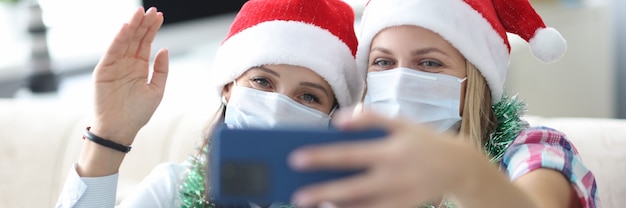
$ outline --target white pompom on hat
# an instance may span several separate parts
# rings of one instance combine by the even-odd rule
[[[492,94],[492,103],[497,103],[502,96],[510,54],[510,46],[507,36],[507,32],[518,35],[529,43],[533,55],[542,61],[548,63],[554,62],[560,59],[567,49],[567,43],[558,31],[553,28],[546,27],[542,19],[536,12],[528,0],[370,0],[366,5],[362,15],[357,56],[357,67],[362,71],[367,71],[369,55],[372,39],[382,30],[389,27],[405,25],[414,25],[428,29],[440,35],[464,55],[464,57],[478,68],[487,81]]]
[[[240,77],[244,72],[253,67],[270,64],[285,64],[299,66],[311,69],[326,80],[331,87],[340,106],[348,106],[356,104],[360,100],[365,84],[364,73],[356,69],[355,57],[357,46],[357,41],[354,29],[354,11],[349,5],[340,0],[250,0],[243,5],[235,18],[225,39],[217,50],[211,72],[210,83],[220,93],[225,85]]]

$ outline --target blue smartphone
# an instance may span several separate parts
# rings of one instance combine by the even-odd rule
[[[324,170],[303,172],[292,170],[288,164],[288,155],[297,148],[308,145],[329,143],[341,141],[348,141],[365,140],[381,138],[387,134],[382,130],[350,131],[307,129],[229,129],[224,126],[220,126],[213,131],[210,154],[208,159],[209,163],[207,172],[209,180],[208,194],[216,205],[223,206],[244,206],[250,203],[262,204],[281,203],[289,203],[292,195],[297,189],[306,185],[348,176],[359,172],[359,170],[348,170],[336,171]]]

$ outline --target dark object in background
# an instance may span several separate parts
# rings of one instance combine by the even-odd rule
[[[29,65],[29,69],[31,69],[31,73],[28,78],[28,87],[32,93],[38,93],[57,92],[59,83],[58,75],[53,72],[48,48],[47,36],[46,35],[47,29],[42,18],[42,10],[37,2],[32,2],[28,7],[28,33],[30,34],[31,46],[31,52]]]
[[[142,0],[142,6],[147,9],[148,8],[154,6],[164,13],[166,18],[164,20],[164,26],[175,23],[180,22],[197,19],[236,12],[240,9],[247,0],[170,0]]]

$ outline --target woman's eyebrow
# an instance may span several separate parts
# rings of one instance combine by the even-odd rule
[[[424,55],[426,54],[435,52],[438,53],[448,56],[448,54],[441,50],[437,48],[433,47],[427,47],[429,48],[424,48],[415,50],[410,53],[413,55]]]
[[[391,51],[385,48],[379,47],[373,47],[370,51],[370,53],[374,51],[378,51],[383,53],[386,54],[392,54]]]
[[[257,69],[268,73],[274,75],[272,76],[280,77],[280,74],[273,70],[265,67],[263,66],[256,66],[258,67],[254,67],[253,69]]]
[[[310,82],[300,82],[300,86],[305,86],[319,89],[324,92],[325,95],[328,96],[329,96],[329,93],[328,92],[322,85]]]

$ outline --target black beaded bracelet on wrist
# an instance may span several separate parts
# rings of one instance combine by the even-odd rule
[[[97,144],[116,150],[124,153],[128,153],[131,149],[131,146],[126,146],[97,136],[88,130],[90,130],[90,127],[88,126],[83,133],[83,138],[89,139],[91,141]]]

